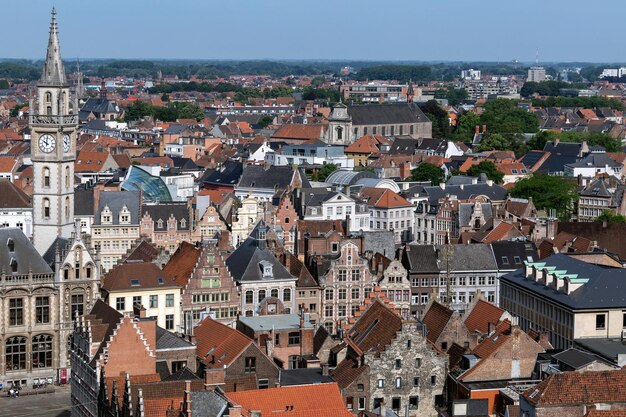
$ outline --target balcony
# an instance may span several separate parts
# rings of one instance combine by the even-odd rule
[[[74,125],[78,125],[78,115],[74,114],[75,115],[29,115],[29,124],[32,126],[51,126]]]

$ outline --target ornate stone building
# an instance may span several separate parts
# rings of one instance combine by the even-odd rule
[[[99,272],[98,259],[92,256],[73,219],[74,201],[74,189],[75,131],[77,120],[75,115],[76,103],[70,99],[69,89],[60,54],[55,10],[53,8],[47,55],[35,100],[31,100],[30,126],[32,134],[31,148],[34,174],[33,197],[33,230],[34,244],[30,242],[19,228],[0,229],[0,382],[6,386],[17,381],[24,386],[43,381],[66,383],[69,379],[68,345],[71,341],[72,319],[90,309],[98,296]]]
[[[37,85],[37,92],[30,102],[29,126],[31,130],[31,150],[33,166],[33,239],[35,247],[39,253],[44,253],[58,236],[69,238],[73,230],[74,192],[74,163],[76,159],[76,129],[78,121],[75,103],[71,100],[69,86],[60,53],[55,10],[53,8],[47,54],[41,77]]]
[[[181,242],[190,240],[191,231],[190,210],[186,202],[170,202],[172,203],[146,204],[142,206],[142,213],[140,229],[140,235],[149,237],[158,247],[163,248],[172,253],[176,250]]]
[[[373,290],[375,283],[375,278],[371,273],[368,265],[368,261],[359,255],[359,248],[354,242],[344,241],[339,244],[338,256],[330,262],[327,272],[318,279],[322,289],[321,302],[321,313],[324,326],[331,333],[336,333],[359,308],[360,304],[366,299]]]

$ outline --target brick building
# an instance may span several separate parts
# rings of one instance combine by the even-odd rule
[[[200,363],[201,371],[206,377],[216,371],[223,372],[224,391],[237,391],[276,387],[279,383],[280,368],[252,340],[239,331],[229,327],[209,318],[204,318],[193,331],[196,339],[197,356]]]
[[[225,259],[226,253],[222,250],[218,241],[210,240],[198,245],[183,242],[172,256],[163,270],[163,275],[177,284],[181,289],[182,328],[184,333],[192,334],[194,326],[207,315],[223,323],[233,323],[240,311],[241,304],[239,291],[236,284],[225,265]]]
[[[171,254],[175,251],[180,243],[184,241],[189,241],[191,237],[191,230],[190,211],[186,202],[171,202],[169,203],[149,204],[144,204],[141,209],[142,213],[140,224],[140,235],[149,237],[158,247],[166,248]]]

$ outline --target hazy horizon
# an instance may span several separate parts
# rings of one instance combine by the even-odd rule
[[[626,63],[626,50],[622,42],[621,17],[626,11],[626,2],[606,0],[601,7],[584,7],[581,1],[551,0],[527,0],[523,8],[494,0],[484,0],[469,4],[461,0],[443,0],[425,4],[403,0],[346,2],[323,0],[311,4],[282,0],[259,2],[236,0],[216,3],[203,0],[148,0],[95,2],[23,0],[2,5],[7,18],[0,28],[0,38],[10,41],[0,44],[0,58],[38,60],[45,55],[51,7],[57,7],[62,56],[66,59],[152,60],[221,61],[263,60],[276,61],[338,61],[436,63],[457,62],[511,63],[514,59],[527,64],[534,63],[538,49],[540,63]]]

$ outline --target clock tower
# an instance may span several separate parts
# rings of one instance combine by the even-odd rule
[[[76,157],[76,132],[78,120],[78,111],[77,104],[70,96],[69,86],[61,57],[55,8],[52,12],[47,53],[41,77],[37,85],[37,92],[30,102],[29,122],[31,133],[31,153],[33,165],[33,239],[35,248],[42,254],[50,247],[57,237],[70,238],[74,228],[74,164]]]

